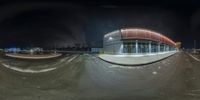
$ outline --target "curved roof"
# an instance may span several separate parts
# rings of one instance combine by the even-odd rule
[[[127,29],[122,29],[120,30],[121,34],[121,38],[124,39],[143,39],[155,41],[167,44],[174,46],[176,45],[176,43],[167,37],[163,35],[153,31],[145,29],[135,28],[129,28]]]

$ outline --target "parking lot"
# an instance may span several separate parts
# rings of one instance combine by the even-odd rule
[[[200,63],[186,53],[184,52],[179,52],[174,55],[167,58],[163,60],[150,64],[138,66],[125,66],[112,64],[101,60],[96,55],[86,54],[73,54],[65,55],[61,57],[55,59],[38,61],[29,61],[19,60],[3,57],[1,57],[0,76],[0,99],[3,100],[64,100],[119,100],[123,99],[128,100],[138,99],[141,100],[187,100],[189,99],[196,100],[200,99],[200,72],[199,74],[200,67]],[[40,70],[47,69],[49,68],[56,68],[53,70],[46,71],[41,73]],[[11,69],[4,66],[4,64],[8,64],[11,68]],[[12,67],[19,69],[24,69],[22,70],[13,70]],[[34,73],[30,71],[35,71]]]

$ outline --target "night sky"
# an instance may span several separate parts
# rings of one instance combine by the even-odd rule
[[[186,1],[176,1],[170,0],[163,2],[151,1],[147,2],[143,1],[125,1],[127,0],[119,1],[109,1],[103,0],[91,1],[87,0],[82,2],[74,1],[65,2],[61,1],[37,2],[2,2],[0,6],[0,47],[28,47],[32,46],[49,47],[55,46],[60,47],[72,47],[76,45],[86,46],[93,47],[102,47],[102,43],[103,35],[107,33],[121,28],[125,28],[136,27],[150,29],[161,33],[169,37],[173,40],[182,42],[182,46],[185,48],[192,48],[194,40],[198,41],[197,42],[197,48],[200,48],[200,7],[200,3],[195,1],[190,0]]]

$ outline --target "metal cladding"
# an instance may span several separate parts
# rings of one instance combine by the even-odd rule
[[[162,43],[169,44],[167,45],[175,46],[176,44],[176,43],[167,37],[156,32],[150,30],[135,28],[130,28],[128,29],[122,29],[120,30],[121,34],[121,39],[125,40],[130,39],[142,39],[156,41]]]

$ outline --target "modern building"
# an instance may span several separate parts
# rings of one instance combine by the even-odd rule
[[[179,42],[176,42],[176,47],[179,51],[181,48],[181,44],[183,43]]]
[[[102,51],[102,48],[91,48],[90,52],[93,53],[102,53],[103,49]]]
[[[6,48],[5,47],[4,52],[9,53],[16,53],[21,51],[21,49],[20,48],[12,47],[10,48]]]
[[[104,53],[107,54],[115,54],[119,55],[124,54],[148,54],[165,52],[176,51],[176,43],[167,37],[154,31],[145,29],[137,28],[125,28],[127,29],[122,29],[114,31],[109,33],[104,36],[103,45]]]

